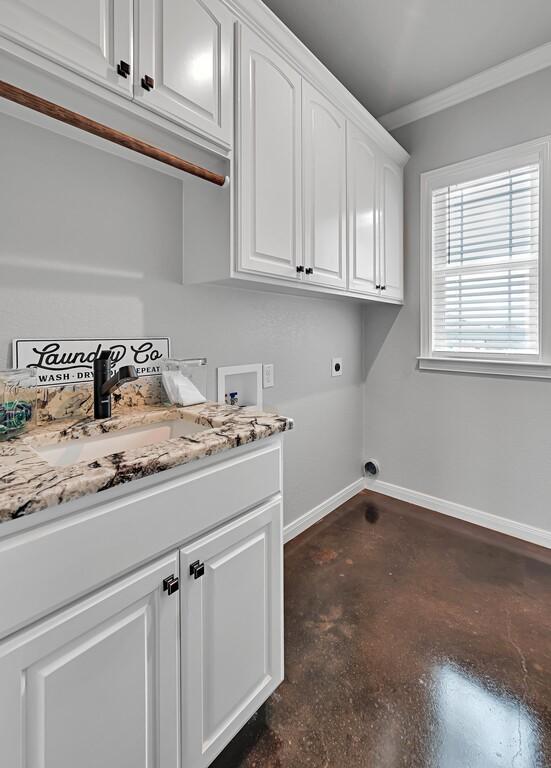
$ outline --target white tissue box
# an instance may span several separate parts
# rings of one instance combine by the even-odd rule
[[[162,382],[166,397],[170,403],[185,406],[199,404],[205,402],[207,398],[206,380],[207,376],[207,358],[196,358],[194,359],[168,359],[163,362],[161,368]]]

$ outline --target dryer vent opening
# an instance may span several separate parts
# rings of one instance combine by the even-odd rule
[[[379,464],[376,460],[372,459],[367,461],[364,466],[364,472],[367,477],[375,477],[379,474],[380,470]]]

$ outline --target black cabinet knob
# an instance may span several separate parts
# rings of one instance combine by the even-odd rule
[[[297,273],[301,273],[305,271],[305,270],[304,266],[300,265],[296,267],[296,269]]]
[[[198,560],[190,565],[189,573],[195,578],[193,579],[198,579],[204,575],[205,569],[204,563],[203,563]]]
[[[124,61],[125,60],[121,60],[117,66],[117,72],[121,77],[126,78],[130,75],[130,71],[131,71],[129,63]]]
[[[381,285],[380,284],[376,284],[375,287],[376,289],[380,289],[381,287]]]
[[[172,574],[163,580],[163,590],[168,592],[168,596],[174,594],[179,588],[179,579]]]
[[[305,269],[305,273],[309,275],[313,274],[314,271],[312,267],[309,267]]]
[[[381,288],[382,291],[386,290],[386,285],[382,285]]]
[[[154,87],[154,79],[148,75],[145,75],[141,80],[141,85],[144,90],[149,91],[153,89]]]

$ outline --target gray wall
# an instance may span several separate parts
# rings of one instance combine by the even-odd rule
[[[381,480],[541,528],[551,530],[551,381],[416,371],[416,358],[419,353],[419,173],[551,133],[551,68],[538,73],[397,130],[394,137],[412,154],[405,173],[405,306],[401,311],[372,307],[365,314],[366,420],[365,449],[368,455],[378,457],[382,464]]]
[[[265,404],[295,418],[296,429],[285,437],[286,523],[295,519],[360,477],[362,447],[361,313],[359,305],[348,301],[289,296],[242,289],[212,286],[182,286],[182,184],[178,180],[10,117],[0,115],[0,366],[11,363],[10,346],[13,337],[170,335],[176,356],[208,356],[210,396],[215,396],[215,366],[251,362],[274,362],[276,387],[265,391]],[[330,378],[330,358],[335,355],[345,358],[343,378]],[[204,226],[214,228],[225,225],[205,211]]]

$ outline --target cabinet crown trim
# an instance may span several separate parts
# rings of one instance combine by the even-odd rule
[[[380,147],[392,159],[401,166],[405,165],[409,158],[409,154],[346,88],[316,57],[273,12],[257,0],[222,0],[239,19],[250,27],[268,44],[287,59],[292,66],[307,80],[330,99],[343,113],[346,117],[359,125]]]

